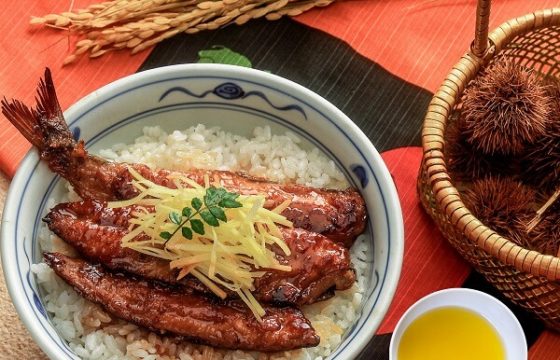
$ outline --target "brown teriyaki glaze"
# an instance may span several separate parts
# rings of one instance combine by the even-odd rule
[[[168,261],[142,254],[131,249],[121,247],[121,240],[128,232],[128,220],[137,206],[118,208],[107,208],[104,203],[88,200],[80,202],[57,204],[44,219],[52,232],[77,249],[82,256],[94,262],[99,262],[113,270],[119,270],[172,284],[179,284],[203,292],[210,291],[196,279],[189,276],[177,281],[178,270],[170,269]],[[355,273],[352,267],[348,249],[319,234],[300,229],[292,229],[280,227],[283,237],[292,253],[287,257],[279,247],[272,248],[281,264],[292,266],[292,271],[279,271],[269,270],[261,277],[255,279],[253,295],[260,301],[265,302],[285,303],[301,305],[313,303],[323,298],[330,288],[341,290],[350,288],[355,281]]]
[[[207,175],[211,184],[217,183],[229,191],[245,195],[264,194],[266,199],[264,207],[268,209],[273,209],[287,200],[292,203],[281,213],[297,227],[325,235],[334,241],[342,243],[349,248],[357,236],[365,230],[367,219],[365,203],[360,194],[354,189],[340,190],[322,189],[293,184],[280,184],[238,173],[226,171],[192,169],[187,172],[182,173],[165,170],[152,170],[147,166],[139,164],[120,164],[122,168],[118,173],[118,178],[112,182],[111,187],[114,192],[113,196],[119,199],[128,199],[137,195],[137,191],[130,183],[132,179],[128,167],[132,167],[144,177],[157,184],[173,188],[175,185],[169,178],[183,175],[203,186]],[[115,167],[118,163],[112,163]]]
[[[235,300],[223,302],[210,299],[201,295],[189,294],[164,285],[109,272],[99,265],[93,265],[83,260],[70,258],[59,253],[45,253],[44,258],[47,264],[62,278],[88,300],[99,304],[110,313],[118,317],[156,331],[168,331],[195,341],[222,348],[247,350],[272,351],[282,351],[318,345],[319,339],[311,325],[299,310],[291,307],[265,307],[266,314],[260,323],[242,302]]]

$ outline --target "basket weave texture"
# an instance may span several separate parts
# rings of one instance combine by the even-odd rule
[[[470,81],[476,77],[482,67],[490,64],[499,57],[506,57],[523,66],[560,79],[560,8],[537,11],[509,21],[488,33],[488,22],[490,7],[490,0],[480,0],[478,6],[475,39],[469,52],[465,54],[453,68],[431,101],[422,130],[422,142],[424,153],[418,179],[418,192],[422,205],[454,248],[490,283],[513,302],[528,310],[543,320],[548,327],[560,332],[560,258],[543,254],[523,248],[501,236],[475,218],[465,206],[447,171],[444,156],[446,141],[444,135],[447,124],[453,119],[461,105],[461,98]]]

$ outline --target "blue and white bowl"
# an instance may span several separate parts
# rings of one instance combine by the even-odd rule
[[[354,359],[371,339],[389,307],[398,283],[403,255],[403,227],[401,211],[395,187],[388,171],[376,149],[358,127],[339,110],[320,96],[297,84],[277,76],[255,70],[232,66],[209,64],[191,64],[159,68],[135,74],[119,80],[91,93],[66,111],[65,115],[75,136],[85,140],[87,148],[94,152],[120,142],[130,142],[141,134],[143,126],[158,125],[165,130],[183,129],[199,123],[209,126],[218,125],[225,130],[247,137],[255,126],[269,125],[273,132],[282,133],[289,130],[297,134],[306,142],[324,151],[343,171],[349,180],[362,194],[366,202],[370,220],[367,229],[367,253],[372,265],[367,274],[367,288],[362,302],[360,315],[330,359]],[[54,359],[78,359],[54,328],[44,308],[35,277],[30,270],[32,264],[41,262],[41,255],[37,239],[42,215],[47,211],[46,204],[48,198],[60,196],[64,190],[60,178],[54,175],[38,157],[37,151],[31,150],[21,164],[9,190],[4,211],[1,235],[2,263],[10,295],[21,318],[35,340],[48,356]]]

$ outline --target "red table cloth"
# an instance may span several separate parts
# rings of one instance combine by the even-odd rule
[[[70,2],[20,0],[3,3],[3,20],[0,24],[0,95],[33,103],[35,85],[47,65],[51,68],[63,110],[98,87],[139,70],[172,63],[196,61],[198,51],[220,44],[247,56],[256,68],[270,71],[296,81],[316,91],[334,103],[356,121],[380,151],[395,181],[402,206],[405,225],[405,255],[399,287],[387,316],[363,358],[388,359],[386,351],[391,332],[402,313],[415,301],[427,294],[443,288],[467,286],[493,292],[448,245],[419,205],[416,195],[415,182],[422,152],[419,146],[420,127],[430,96],[437,88],[451,68],[468,49],[474,34],[476,1],[411,1],[395,0],[339,1],[326,8],[312,10],[291,20],[285,19],[278,22],[255,21],[240,28],[233,26],[217,31],[213,34],[181,35],[153,48],[133,56],[126,52],[110,53],[97,59],[83,58],[73,65],[62,67],[63,59],[70,53],[72,38],[63,32],[29,26],[30,17],[69,10]],[[524,326],[530,347],[530,359],[560,359],[560,336],[544,329],[542,325],[516,309]],[[0,170],[12,177],[30,144],[0,115]],[[494,27],[511,18],[539,9],[559,6],[558,1],[496,0],[492,5],[490,28]],[[92,1],[77,0],[72,4],[75,9],[83,7]],[[371,104],[363,100],[371,98],[379,102]],[[255,41],[254,36],[262,36],[264,41]]]

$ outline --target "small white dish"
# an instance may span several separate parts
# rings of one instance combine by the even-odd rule
[[[389,357],[390,360],[398,360],[397,353],[401,339],[405,331],[415,319],[429,311],[437,308],[448,307],[459,307],[472,311],[486,319],[494,328],[502,341],[504,348],[507,360],[527,360],[527,342],[522,328],[519,322],[513,313],[501,302],[495,298],[485,293],[475,290],[464,288],[453,288],[435,292],[419,300],[408,309],[398,322],[393,333],[390,344]]]

